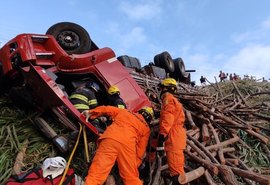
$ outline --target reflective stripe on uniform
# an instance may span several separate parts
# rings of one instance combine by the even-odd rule
[[[123,105],[119,105],[121,104],[117,105],[118,108],[125,109],[125,106]]]
[[[93,100],[89,100],[88,103],[89,105],[93,105],[97,104],[97,99],[91,99]]]
[[[70,96],[70,99],[78,99],[83,101],[87,103],[88,102],[88,98],[86,96],[78,94],[74,94]]]
[[[75,104],[74,107],[75,105],[76,109],[84,109],[89,110],[89,106],[84,104]]]

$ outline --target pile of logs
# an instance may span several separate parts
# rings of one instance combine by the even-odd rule
[[[264,185],[270,185],[270,149],[270,128],[270,120],[269,105],[265,102],[259,102],[255,104],[250,103],[255,96],[262,95],[269,95],[269,91],[261,92],[252,92],[245,89],[241,91],[236,82],[230,80],[230,82],[211,84],[212,91],[209,96],[199,90],[195,91],[182,86],[183,90],[179,92],[179,100],[185,106],[187,137],[187,149],[185,150],[186,160],[186,171],[198,170],[185,182],[180,182],[182,184],[195,179],[195,184],[218,184],[222,182],[227,185],[240,184],[253,184],[258,183]],[[265,174],[257,172],[255,167],[248,166],[247,162],[241,154],[240,149],[252,150],[254,146],[251,146],[244,141],[244,136],[254,140],[262,149],[262,153],[268,162],[268,167],[266,167]]]

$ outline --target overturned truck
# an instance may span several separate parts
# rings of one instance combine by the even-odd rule
[[[3,110],[0,96],[0,122],[1,126],[0,165],[0,183],[4,184],[11,173],[13,164],[21,169],[22,161],[14,160],[13,154],[18,153],[17,158],[21,152],[20,148],[25,149],[24,141],[29,139],[30,143],[27,148],[28,154],[25,158],[31,161],[30,166],[24,165],[24,172],[32,166],[34,158],[39,157],[34,161],[38,163],[46,157],[58,154],[72,159],[71,165],[76,170],[76,174],[83,177],[87,171],[89,163],[95,152],[95,142],[99,135],[98,129],[91,124],[94,122],[86,122],[85,117],[80,114],[71,103],[68,98],[74,89],[90,80],[94,81],[102,88],[97,98],[101,105],[106,105],[106,91],[110,85],[117,85],[121,91],[121,95],[130,111],[136,111],[146,105],[152,105],[157,114],[152,126],[147,155],[143,164],[140,168],[141,177],[146,185],[169,184],[166,160],[155,155],[155,147],[158,128],[158,114],[160,107],[159,90],[157,86],[160,80],[168,76],[173,77],[179,81],[179,89],[176,95],[180,100],[185,108],[187,136],[187,147],[185,151],[186,162],[185,167],[187,178],[185,182],[179,183],[200,184],[270,184],[269,171],[270,152],[269,109],[269,92],[270,86],[267,81],[260,84],[267,90],[262,90],[252,83],[248,86],[246,81],[230,81],[213,84],[207,87],[193,88],[190,81],[190,71],[186,70],[181,58],[172,59],[168,52],[163,52],[155,56],[152,62],[142,68],[137,58],[124,55],[117,57],[110,48],[98,48],[83,28],[73,23],[58,23],[50,28],[46,34],[20,34],[2,47],[0,51],[0,92],[17,104],[35,111],[31,116],[24,115],[17,120],[13,113],[19,112],[16,106],[14,112]],[[39,148],[35,146],[38,136],[46,142],[37,141],[53,149],[52,155],[45,152],[44,147]],[[114,181],[113,184],[122,184],[117,171],[112,171]],[[74,136],[80,142],[76,154],[72,157],[76,148],[76,144],[69,143]],[[42,137],[36,131],[36,126],[48,138]],[[25,138],[18,137],[12,142],[18,128],[18,135],[25,135]],[[76,133],[83,129],[83,138],[77,137]],[[35,132],[30,134],[19,128],[19,126],[28,130]],[[6,149],[8,143],[12,146],[8,153]],[[16,122],[3,120],[3,117]],[[32,152],[39,150],[39,154]],[[210,89],[213,93],[207,93]],[[61,129],[57,130],[58,125]]]
[[[22,34],[17,36],[4,45],[0,51],[0,93],[7,93],[14,102],[26,108],[35,109],[38,113],[34,120],[36,125],[42,132],[45,136],[53,142],[60,152],[67,153],[69,149],[66,138],[58,134],[50,125],[47,120],[48,115],[52,115],[55,120],[53,124],[62,124],[71,132],[79,130],[81,126],[86,127],[87,133],[88,141],[95,141],[99,136],[98,130],[91,123],[86,122],[85,118],[73,105],[69,100],[69,97],[76,88],[90,80],[95,82],[102,88],[97,97],[100,105],[106,105],[106,91],[111,85],[115,85],[120,89],[122,97],[130,111],[134,112],[145,106],[153,106],[157,113],[160,108],[159,91],[156,87],[160,80],[170,76],[183,83],[190,84],[190,73],[195,70],[185,70],[185,65],[181,58],[172,59],[171,55],[166,51],[155,56],[152,62],[142,67],[139,59],[125,55],[117,57],[112,49],[106,47],[101,49],[91,40],[89,35],[85,29],[76,24],[68,22],[63,22],[54,25],[47,30],[46,34]],[[148,183],[156,183],[152,177],[153,170],[150,175],[151,177]]]

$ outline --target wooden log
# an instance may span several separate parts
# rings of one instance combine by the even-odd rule
[[[221,112],[226,112],[231,110],[232,109],[233,109],[237,106],[239,105],[235,102],[232,102],[225,105],[221,106],[217,106],[223,111]]]
[[[193,141],[187,140],[187,144],[197,153],[202,157],[205,159],[209,159],[210,160],[208,156],[198,147],[195,145]]]
[[[204,175],[208,184],[209,185],[216,185],[216,182],[215,184],[214,180],[210,174],[208,170],[205,170],[205,171]]]
[[[270,179],[269,175],[268,177],[249,171],[240,169],[239,168],[231,167],[232,171],[237,175],[241,177],[246,178],[259,183],[262,185],[270,185]]]
[[[210,137],[209,135],[209,131],[207,126],[208,125],[204,123],[202,126],[202,141],[208,141]]]
[[[199,131],[198,133],[196,133],[193,137],[194,139],[199,140],[201,134],[200,133]]]
[[[242,160],[237,158],[237,157],[232,154],[228,153],[227,155],[231,157],[233,159],[237,159],[239,164],[239,166],[240,166],[245,170],[251,172],[253,171],[242,161]],[[243,177],[243,179],[246,183],[248,185],[254,185],[254,183],[252,183],[253,181],[252,182],[247,178]]]
[[[190,112],[192,116],[193,116],[201,120],[202,120],[203,123],[209,123],[210,122],[209,119],[205,118],[202,114],[194,113],[195,112]]]
[[[257,133],[258,131],[259,133],[260,129],[255,127],[252,125],[250,125],[245,121],[238,116],[231,112],[228,113],[231,115],[232,115],[232,117],[236,119],[241,123],[246,126],[243,126],[243,130],[244,128],[247,129],[252,129],[256,130]]]
[[[270,121],[270,116],[263,114],[257,113],[253,113],[253,115],[254,115],[267,120]]]
[[[205,160],[201,158],[200,158],[188,151],[185,152],[189,155],[187,156],[189,156],[197,162],[199,163],[206,168],[210,170],[213,174],[217,175],[219,171],[218,170],[218,169],[215,164],[214,164],[207,160]]]
[[[233,85],[235,88],[237,92],[241,98],[243,102],[244,102],[247,107],[249,107],[249,106],[246,101],[247,97],[249,97],[249,94],[245,99],[243,96],[236,85],[234,81],[232,81]]]
[[[230,158],[225,158],[226,162],[229,162],[237,166],[238,164],[239,166],[239,160],[238,159]]]
[[[258,120],[254,121],[256,120],[252,121],[247,121],[247,124],[256,126],[261,125],[265,125],[269,123],[266,121]]]
[[[194,129],[189,129],[186,133],[192,136],[193,136],[199,132],[200,132],[200,130],[197,126],[197,129],[193,130]]]
[[[246,170],[251,171],[251,170],[242,160],[238,158],[234,155],[230,153],[228,153],[226,154],[232,158],[237,159],[238,159],[239,164],[242,168]]]
[[[216,88],[213,84],[214,83],[211,83],[206,77],[206,80],[214,89],[219,90],[217,89]]]
[[[259,92],[251,94],[250,96],[254,96],[264,94],[270,94],[270,91],[266,91],[262,92]]]
[[[243,179],[247,185],[254,185],[254,182],[248,179],[244,178]],[[235,165],[229,161],[226,161],[227,164],[232,167],[235,167]]]
[[[234,152],[235,150],[235,148],[231,147],[226,147],[228,148],[223,148],[223,153],[226,154],[224,153]],[[214,150],[211,154],[213,154],[211,155],[215,157],[217,154],[216,150],[215,152]]]
[[[218,144],[207,146],[206,149],[211,150],[216,150],[221,147],[225,147],[226,146],[234,143],[238,141],[239,141],[240,138],[237,136],[234,137],[225,141],[221,142]]]
[[[244,146],[245,147],[252,150],[252,148],[248,145],[241,139],[240,138],[238,142]]]
[[[218,160],[214,157],[212,155],[206,148],[205,146],[204,146],[197,140],[187,134],[188,138],[194,142],[201,150],[202,148],[202,151],[204,151],[206,155],[210,158],[212,162],[219,164]]]
[[[261,109],[257,108],[258,109],[252,109],[243,108],[239,109],[231,110],[234,112],[244,112],[248,114],[255,112],[257,112]]]
[[[269,138],[265,136],[263,136],[263,135],[253,131],[254,130],[248,129],[244,130],[251,135],[262,141],[263,143],[268,144],[269,140]]]
[[[190,135],[194,138],[197,138],[197,136],[198,138],[197,133],[201,134],[199,133],[200,129],[198,128],[195,130],[191,129],[186,132],[186,133]],[[188,145],[186,149],[186,150],[190,151],[191,149],[192,148]]]
[[[225,97],[223,95],[223,93],[220,87],[218,82],[217,81],[216,77],[214,77],[215,79],[218,90],[219,94],[220,92],[221,97]]]
[[[266,127],[259,126],[261,125],[254,125],[255,128],[258,128],[259,132],[261,130],[267,131],[266,132],[270,133],[270,129],[266,128],[264,128],[267,127],[267,123],[264,125]],[[256,130],[255,129],[255,131],[256,131]]]
[[[234,95],[233,93],[231,94],[229,94],[218,100],[213,103],[214,104],[216,104],[223,101],[228,98]]]
[[[241,124],[222,114],[211,111],[209,108],[199,103],[193,103],[191,100],[190,102],[191,104],[200,109],[207,112],[215,117],[220,119],[230,124],[235,125],[240,125],[241,127]]]
[[[189,111],[185,109],[185,114],[187,119],[193,130],[197,129],[198,128],[194,122],[191,115],[190,111]]]
[[[258,172],[258,173],[263,174],[270,174],[270,168],[268,167],[260,167],[258,170],[257,168]]]
[[[225,153],[234,152],[235,150],[235,148],[231,147],[226,147],[228,148],[223,148],[223,152]]]
[[[190,182],[196,179],[197,179],[203,175],[205,171],[204,167],[198,167],[198,168],[185,174],[185,178],[181,178],[181,176],[178,177],[178,182],[181,184],[185,184]]]
[[[209,124],[208,125],[211,130],[213,134],[217,144],[220,144],[220,141],[217,133],[211,123]],[[219,149],[218,147],[218,154],[220,161],[221,164],[225,164],[226,161],[225,160],[222,148],[221,146]]]
[[[162,169],[163,165],[162,167],[162,159],[161,157],[157,157],[156,161],[157,167],[156,172],[155,170],[155,174],[154,171],[153,170],[152,174],[154,173],[153,178],[152,185],[159,185],[159,181]]]
[[[234,185],[239,184],[236,179],[234,174],[230,168],[228,166],[224,165],[217,165],[218,168],[220,173],[219,174],[219,175],[224,183],[227,185]]]

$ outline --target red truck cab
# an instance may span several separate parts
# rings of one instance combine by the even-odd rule
[[[145,106],[151,106],[151,103],[143,91],[126,69],[117,59],[112,49],[108,48],[97,49],[83,54],[68,54],[58,43],[52,35],[30,34],[21,34],[11,40],[1,48],[0,53],[1,72],[0,80],[4,84],[12,84],[13,80],[17,86],[25,86],[33,98],[35,104],[40,111],[44,111],[48,109],[61,110],[61,114],[65,111],[72,115],[80,122],[88,126],[93,132],[97,133],[94,127],[84,121],[84,119],[71,103],[68,98],[71,92],[75,87],[72,86],[73,82],[86,82],[89,78],[94,79],[103,89],[105,94],[110,85],[115,85],[120,89],[121,95],[127,106],[130,111],[135,112]],[[107,102],[102,103],[106,105]],[[4,88],[5,86],[0,87]]]

